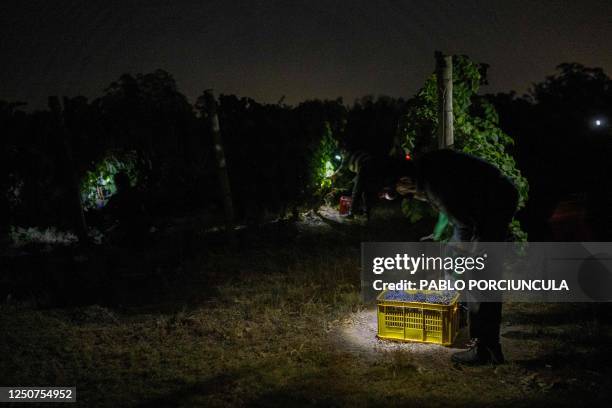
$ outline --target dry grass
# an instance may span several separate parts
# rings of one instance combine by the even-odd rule
[[[581,323],[580,306],[510,305],[505,312],[511,361],[507,366],[462,369],[448,364],[429,364],[402,349],[365,356],[341,345],[336,328],[351,323],[346,317],[363,309],[358,297],[359,275],[359,241],[377,237],[365,234],[363,228],[307,234],[289,233],[280,240],[278,231],[264,231],[244,238],[243,244],[231,249],[209,246],[196,251],[197,255],[180,265],[180,271],[163,275],[163,293],[142,283],[133,304],[40,309],[18,305],[4,305],[0,310],[0,385],[77,385],[78,405],[87,407],[108,406],[326,406],[598,406],[610,391],[610,331],[599,315],[599,323]]]

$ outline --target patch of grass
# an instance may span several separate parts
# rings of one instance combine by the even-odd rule
[[[146,301],[137,304],[39,310],[16,305],[0,307],[0,385],[77,385],[78,406],[94,407],[109,406],[330,406],[537,406],[545,403],[562,406],[594,404],[610,390],[609,360],[588,359],[590,366],[577,362],[583,355],[604,357],[609,335],[582,344],[581,326],[565,327],[560,335],[540,324],[565,312],[552,305],[508,305],[504,320],[526,325],[538,335],[525,339],[538,350],[532,364],[520,360],[501,367],[457,368],[449,364],[427,368],[406,351],[384,352],[372,360],[343,349],[333,337],[333,330],[346,315],[359,310],[359,245],[364,230],[346,230],[338,234],[297,237],[280,243],[262,234],[260,238],[238,248],[209,247],[181,265],[183,273],[165,276],[165,293],[149,292],[145,284],[133,286]],[[575,363],[547,368],[549,353],[575,359]]]

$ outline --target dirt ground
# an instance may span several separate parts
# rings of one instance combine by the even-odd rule
[[[428,224],[411,225],[397,215],[395,207],[381,208],[369,225],[362,220],[348,222],[326,207],[306,215],[296,224],[282,222],[237,231],[236,242],[229,246],[219,237],[197,232],[175,234],[158,240],[155,247],[140,253],[113,248],[80,254],[65,250],[2,260],[5,276],[36,276],[45,284],[23,290],[23,286],[13,285],[15,292],[0,305],[0,382],[1,386],[70,385],[77,386],[77,406],[90,407],[365,406],[409,406],[413,407],[480,406],[528,407],[541,406],[607,406],[612,386],[611,313],[607,304],[505,304],[503,313],[502,344],[508,361],[507,365],[466,368],[451,364],[450,355],[464,345],[465,331],[452,347],[382,341],[376,338],[376,317],[371,306],[359,302],[359,254],[361,241],[418,239],[432,227]]]
[[[377,339],[376,307],[370,307],[346,316],[334,333],[337,346],[366,359],[376,360],[386,353],[393,352],[408,354],[422,369],[460,369],[449,359],[453,353],[465,349],[465,345],[469,340],[466,327],[462,328],[458,337],[450,347],[412,342],[399,342]],[[531,362],[531,367],[545,369],[544,373],[553,373],[554,358],[547,353],[559,351],[556,342],[569,335],[576,335],[576,342],[580,343],[580,336],[592,336],[594,333],[579,333],[580,326],[569,321],[543,325],[514,323],[508,319],[522,310],[545,316],[552,312],[571,308],[556,304],[547,305],[543,304],[532,305],[506,304],[505,320],[501,329],[501,342],[504,353],[510,364]],[[577,378],[567,378],[548,376],[552,383],[547,383],[542,377],[540,386],[544,388],[561,386],[577,381]],[[607,339],[610,335],[610,328],[598,326],[596,330]],[[585,348],[582,353],[588,354]],[[540,367],[536,366],[541,361]]]

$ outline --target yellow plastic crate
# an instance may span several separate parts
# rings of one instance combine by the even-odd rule
[[[459,295],[458,293],[448,305],[417,302],[412,302],[384,299],[386,291],[383,291],[377,298],[378,337],[382,339],[417,342],[433,343],[447,346],[452,344],[459,332],[460,314],[458,302]]]

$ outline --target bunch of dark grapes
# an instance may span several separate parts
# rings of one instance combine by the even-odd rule
[[[426,296],[426,302],[428,303],[439,304],[443,304],[447,305],[450,304],[453,299],[455,295],[453,292],[449,291],[441,291],[443,292],[431,293]]]
[[[451,303],[454,298],[455,293],[451,291],[444,291],[432,293],[414,292],[411,293],[403,291],[388,291],[385,295],[385,300],[391,300],[407,302],[413,302],[437,304],[442,304],[447,305]]]
[[[409,302],[407,301],[412,301],[412,295],[404,291],[387,291],[385,295],[385,299],[388,300],[404,301]]]

